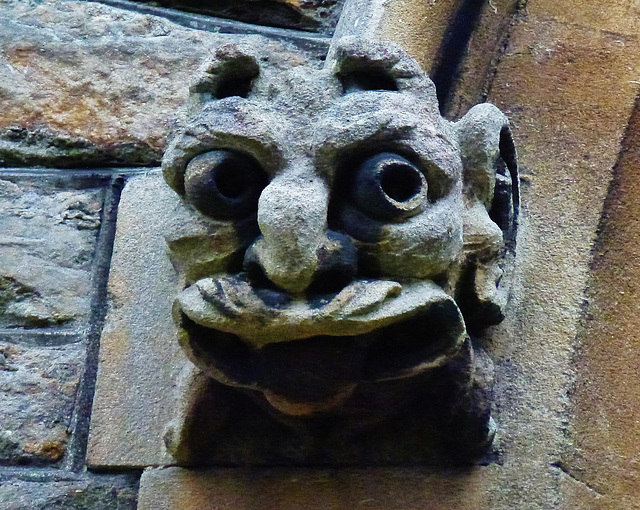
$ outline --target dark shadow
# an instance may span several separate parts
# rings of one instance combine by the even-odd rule
[[[486,1],[482,0],[463,0],[450,22],[429,74],[436,87],[441,113],[446,112],[453,90],[453,84],[457,81],[460,71],[461,64],[467,51],[467,47],[472,34],[476,27]]]

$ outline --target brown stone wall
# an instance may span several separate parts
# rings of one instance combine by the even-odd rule
[[[638,223],[639,185],[637,171],[640,160],[640,117],[637,105],[632,115],[617,164],[611,189],[606,201],[604,213],[600,228],[601,233],[593,253],[592,272],[588,291],[584,329],[579,337],[580,342],[575,393],[575,421],[571,431],[575,449],[570,450],[564,458],[563,469],[603,496],[602,508],[640,508],[640,483],[637,478],[640,437],[640,403],[638,399],[638,366],[639,332],[636,316],[639,304],[638,281],[638,252],[640,245],[640,233]]]

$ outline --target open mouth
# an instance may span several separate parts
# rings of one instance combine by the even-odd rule
[[[466,337],[464,322],[456,304],[443,290],[432,282],[418,282],[401,285],[396,282],[359,280],[337,294],[316,302],[264,299],[242,277],[226,277],[203,280],[186,289],[175,302],[176,318],[180,327],[180,341],[192,361],[212,377],[224,384],[259,390],[277,407],[289,409],[291,403],[309,403],[316,408],[337,406],[360,383],[377,382],[411,377],[442,365],[457,353]]]

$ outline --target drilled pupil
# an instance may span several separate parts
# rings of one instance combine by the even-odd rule
[[[185,173],[185,194],[187,199],[204,214],[221,219],[232,219],[245,217],[257,210],[258,199],[268,180],[266,175],[258,163],[250,156],[227,150],[213,150],[195,157],[188,164]]]
[[[248,191],[251,185],[250,176],[250,171],[246,168],[239,167],[233,162],[223,162],[216,168],[215,177],[215,184],[220,194],[227,198],[234,199],[239,198]]]
[[[407,201],[419,193],[422,187],[422,181],[421,176],[415,168],[401,163],[396,163],[385,166],[380,179],[380,185],[385,194],[392,199],[398,202],[403,202]]]

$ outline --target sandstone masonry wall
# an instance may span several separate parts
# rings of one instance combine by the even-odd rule
[[[0,507],[13,510],[54,509],[207,508],[347,508],[360,504],[366,508],[640,509],[637,368],[638,249],[637,200],[638,93],[640,80],[638,6],[623,1],[560,4],[547,0],[473,2],[464,0],[349,0],[325,3],[319,19],[318,2],[253,2],[250,9],[260,18],[221,19],[143,2],[66,0],[8,0],[0,5]],[[173,467],[168,460],[87,467],[88,442],[104,318],[109,304],[108,284],[122,188],[155,172],[195,70],[231,34],[260,35],[288,64],[305,61],[321,65],[340,13],[336,33],[358,18],[367,22],[365,36],[398,42],[423,64],[437,83],[442,112],[456,120],[475,103],[489,99],[511,119],[521,162],[523,207],[516,278],[507,320],[496,329],[490,351],[497,368],[495,414],[499,427],[496,461],[467,469],[439,469],[322,471],[194,472]],[[298,11],[297,23],[273,19],[273,3]],[[122,392],[136,392],[122,380]],[[126,452],[130,445],[124,441],[115,446]]]

